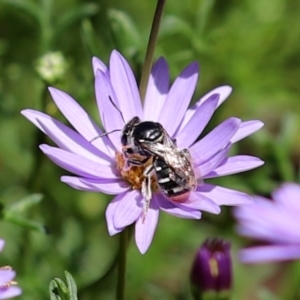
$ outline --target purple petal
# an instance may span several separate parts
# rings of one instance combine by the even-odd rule
[[[3,250],[5,243],[6,242],[2,239],[0,239],[0,252]]]
[[[76,132],[62,123],[47,115],[41,112],[28,109],[22,111],[22,114],[35,125],[52,139],[59,147],[63,149],[85,157],[102,164],[109,165],[113,160],[113,159],[95,147],[80,135]]]
[[[62,168],[74,174],[84,177],[93,178],[112,179],[116,179],[119,177],[113,173],[112,168],[93,161],[81,156],[66,151],[59,148],[49,146],[49,145],[44,144],[40,145],[40,149],[56,164]]]
[[[239,129],[236,133],[231,139],[230,141],[231,143],[235,143],[250,135],[258,130],[264,126],[264,125],[265,124],[260,121],[253,120],[251,121],[242,122]]]
[[[300,245],[273,245],[268,246],[263,246],[253,247],[241,250],[239,256],[241,261],[245,263],[261,263],[277,261],[299,259],[300,257]]]
[[[234,174],[250,170],[258,167],[264,164],[264,162],[258,158],[257,157],[242,155],[237,155],[239,156],[235,156],[227,158],[225,162],[222,165],[215,169],[210,172],[209,174],[205,175],[205,178],[211,178]]]
[[[115,212],[118,206],[120,201],[126,196],[127,192],[120,194],[113,199],[108,205],[105,213],[106,217],[107,224],[109,235],[112,236],[122,231],[123,231],[124,227],[120,228],[115,227],[114,222],[114,218]]]
[[[158,206],[156,202],[155,195],[151,200],[149,208],[147,212],[147,214],[144,220],[143,221],[143,217],[140,217],[137,221],[135,227],[135,238],[137,246],[140,252],[143,254],[147,251],[153,239],[154,234],[156,229],[159,217],[159,211]]]
[[[110,62],[110,72],[111,82],[115,92],[117,99],[117,104],[122,113],[126,123],[134,117],[134,116],[138,116],[142,118],[143,114],[138,90],[136,81],[133,73],[129,65],[119,52],[115,50],[111,53]]]
[[[100,192],[113,195],[122,193],[127,191],[129,188],[128,184],[124,181],[122,180],[94,179],[83,178],[71,176],[62,176],[61,181],[76,189],[81,190],[95,192]]]
[[[107,67],[106,66],[99,58],[95,57],[92,58],[92,63],[94,76],[96,76],[98,70],[99,70],[108,75],[109,72]]]
[[[100,71],[98,71],[95,78],[95,91],[97,102],[98,108],[102,122],[106,130],[106,132],[110,132],[116,129],[122,130],[125,124],[122,118],[122,115],[111,102],[110,99],[116,104],[115,102],[117,98],[113,89],[110,81],[107,75]],[[121,132],[114,132],[109,134],[109,138],[113,143],[116,149],[121,149],[121,144],[120,140]]]
[[[228,205],[230,206],[235,205],[248,204],[253,202],[252,198],[248,195],[244,193],[230,189],[229,189],[222,187],[204,183],[203,185],[199,186],[198,186],[196,190],[208,198],[212,199],[216,204],[221,205]]]
[[[153,67],[149,80],[147,91],[145,99],[144,110],[144,120],[154,121],[158,121],[159,115],[163,106],[169,90],[169,73],[168,66],[164,58],[160,57]]]
[[[96,123],[95,123],[80,105],[71,97],[67,94],[57,89],[51,87],[49,90],[54,101],[59,109],[62,113],[77,131],[88,141],[95,139],[92,144],[96,147],[110,156],[115,154],[115,149],[107,136],[94,139],[103,133]]]
[[[193,219],[200,219],[201,217],[201,212],[197,210],[190,208],[185,207],[171,201],[165,198],[161,195],[158,195],[156,199],[160,209],[168,213],[169,214],[182,218]]]
[[[202,132],[211,118],[217,106],[219,98],[219,94],[213,94],[210,98],[197,108],[193,115],[186,124],[176,136],[176,140],[179,147],[186,148],[190,147]]]
[[[21,294],[22,292],[21,288],[15,286],[11,286],[7,288],[5,287],[0,288],[0,299],[8,299],[14,297],[15,297]]]
[[[208,174],[212,171],[218,166],[219,166],[221,162],[223,162],[227,157],[229,149],[230,151],[231,145],[232,144],[228,144],[225,148],[220,151],[208,160],[202,164],[198,166],[194,166],[194,170],[196,175],[198,179],[205,178],[207,177],[207,173]]]
[[[219,214],[221,211],[220,207],[210,199],[206,197],[200,193],[196,192],[191,192],[191,193],[187,201],[188,202],[180,203],[181,206],[198,210],[205,211],[216,214]]]
[[[232,137],[236,132],[240,126],[241,120],[237,118],[229,118],[223,122],[214,129],[198,142],[191,147],[190,150],[194,165],[198,165],[204,162],[208,159],[214,155],[227,145]]]
[[[164,127],[170,136],[173,135],[180,124],[186,112],[188,106],[190,102],[195,89],[198,78],[199,68],[197,63],[192,63],[179,75],[173,84],[170,90],[162,109],[159,117],[159,121]]]
[[[0,268],[0,286],[2,286],[8,282],[15,278],[16,272],[12,270],[5,269],[1,270]]]
[[[143,198],[141,194],[138,190],[133,190],[131,191],[123,194],[123,197],[119,203],[115,211],[113,219],[114,223],[115,228],[122,228],[127,226],[133,223],[141,216],[142,212],[142,202]]]
[[[292,183],[286,183],[284,184],[283,184],[277,189],[272,193],[273,198],[276,202],[280,203],[281,207],[283,206],[284,207],[290,212],[298,213],[299,215],[300,207],[300,187],[298,184]]]
[[[180,126],[180,130],[177,131],[180,132],[181,130],[193,115],[196,111],[198,107],[208,100],[213,94],[219,94],[220,96],[217,106],[218,107],[225,101],[230,94],[232,90],[233,89],[229,86],[222,86],[214,89],[208,93],[201,97],[193,107],[187,110],[181,125]]]

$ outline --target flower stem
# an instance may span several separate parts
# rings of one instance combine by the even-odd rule
[[[145,99],[145,97],[147,89],[148,82],[151,70],[154,53],[155,48],[159,30],[159,28],[166,0],[157,0],[157,4],[153,20],[146,52],[145,60],[143,65],[141,78],[139,88],[142,103]]]
[[[126,227],[120,234],[120,243],[118,259],[118,272],[117,285],[116,296],[116,300],[124,300],[125,298],[125,288],[126,268],[126,260],[127,252],[128,232],[128,227]]]

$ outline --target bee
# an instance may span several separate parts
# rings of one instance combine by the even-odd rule
[[[190,154],[188,149],[180,149],[176,144],[176,140],[171,138],[160,123],[148,121],[141,122],[138,117],[135,117],[124,126],[121,141],[123,148],[123,153],[127,160],[129,169],[133,165],[143,165],[151,160],[151,162],[145,169],[143,173],[145,178],[142,183],[142,193],[145,199],[143,211],[145,216],[149,206],[152,196],[152,191],[151,187],[152,181],[152,177],[155,177],[159,188],[163,194],[172,201],[181,202],[186,200],[190,192],[196,188],[197,182],[195,174],[192,165]]]
[[[144,172],[145,180],[143,185],[149,185],[144,187],[147,196],[146,201],[152,197],[150,186],[151,184],[151,177],[155,176],[159,188],[164,195],[169,199],[176,202],[182,202],[187,199],[191,191],[195,190],[197,185],[197,181],[191,160],[191,157],[188,149],[181,149],[176,145],[176,141],[169,136],[167,132],[163,128],[164,143],[149,143],[144,141],[141,145],[141,148],[153,154],[153,163],[146,168]],[[150,203],[146,203],[146,209],[149,204]]]
[[[122,150],[126,163],[126,169],[135,166],[141,166],[146,165],[143,174],[145,178],[142,183],[141,191],[145,199],[143,210],[144,218],[146,214],[152,197],[152,192],[151,185],[154,177],[161,192],[170,200],[178,202],[182,202],[186,200],[190,192],[196,188],[197,184],[195,173],[193,169],[190,154],[188,149],[181,149],[176,145],[176,140],[171,138],[161,124],[157,122],[147,121],[141,121],[139,117],[135,116],[128,122],[127,122],[122,130],[118,129],[112,131],[122,131],[121,140]],[[123,116],[121,112],[109,97],[111,103],[117,108],[125,124]],[[107,135],[112,132],[109,132],[99,136]]]

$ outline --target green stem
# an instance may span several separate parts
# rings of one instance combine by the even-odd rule
[[[148,82],[151,70],[154,53],[155,48],[159,30],[159,28],[166,0],[158,0],[153,20],[146,52],[145,60],[143,65],[142,72],[139,89],[140,93],[141,100],[142,102],[144,101],[147,89]]]
[[[124,300],[125,298],[125,291],[126,271],[126,262],[127,252],[128,232],[128,227],[126,227],[120,234],[120,243],[118,259],[118,272],[117,285],[116,296],[116,300]]]

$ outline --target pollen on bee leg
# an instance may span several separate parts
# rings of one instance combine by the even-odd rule
[[[132,189],[139,189],[144,198],[142,218],[144,224],[146,216],[150,203],[152,196],[152,191],[157,191],[158,187],[156,179],[152,174],[153,173],[148,174],[147,170],[151,169],[152,164],[153,162],[151,158],[144,164],[135,166],[136,165],[131,165],[129,169],[126,168],[127,162],[122,153],[116,152],[116,157],[117,168],[124,180],[125,180],[130,184]]]

